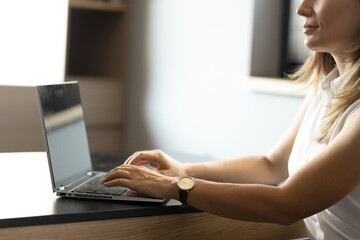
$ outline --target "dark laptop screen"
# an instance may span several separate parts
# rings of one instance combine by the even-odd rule
[[[53,187],[55,192],[61,185],[65,185],[85,174],[91,170],[91,162],[81,102],[78,84],[77,82],[67,82],[62,84],[38,86],[37,91],[45,141],[48,155],[50,168],[52,175]]]

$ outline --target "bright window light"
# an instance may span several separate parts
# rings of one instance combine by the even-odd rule
[[[68,0],[58,0],[54,1],[44,0],[18,0],[16,1],[2,1],[0,9],[0,85],[33,85],[60,82],[64,80],[65,68],[66,42],[67,24],[68,4]]]

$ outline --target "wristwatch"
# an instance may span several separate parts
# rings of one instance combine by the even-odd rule
[[[187,176],[186,176],[178,179],[177,184],[179,191],[179,199],[182,204],[181,206],[184,207],[188,206],[187,205],[187,200],[188,192],[193,189],[195,185],[195,181],[194,178]]]

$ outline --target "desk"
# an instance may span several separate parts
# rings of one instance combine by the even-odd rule
[[[2,192],[0,208],[0,239],[49,239],[53,238],[62,239],[113,239],[198,239],[202,237],[214,239],[286,239],[304,237],[306,233],[303,223],[299,222],[286,227],[272,224],[244,222],[223,218],[199,211],[193,208],[181,208],[178,201],[172,200],[162,204],[157,204],[118,202],[100,200],[70,199],[57,197],[52,192],[50,177],[45,153],[0,153],[0,188]],[[105,160],[100,156],[93,156],[94,168],[100,170],[107,168],[112,164],[116,165],[125,159],[117,159],[116,154]]]

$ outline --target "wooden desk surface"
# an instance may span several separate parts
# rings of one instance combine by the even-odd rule
[[[46,155],[42,153],[0,153],[0,188],[2,192],[0,208],[0,239],[50,239],[55,237],[59,239],[139,239],[197,239],[204,237],[211,239],[293,239],[308,236],[302,221],[289,226],[281,226],[274,224],[245,222],[228,219],[201,212],[191,208],[180,208],[178,201],[170,201],[163,205],[146,204],[92,200],[70,199],[56,197],[52,190]]]
[[[302,221],[286,227],[274,224],[245,222],[223,218],[202,212],[198,213],[176,214],[172,215],[145,217],[85,222],[24,227],[8,228],[0,229],[0,239],[4,240],[11,239],[77,239],[145,239],[149,240],[168,239],[197,239],[230,239],[269,240],[296,239],[308,236]]]

